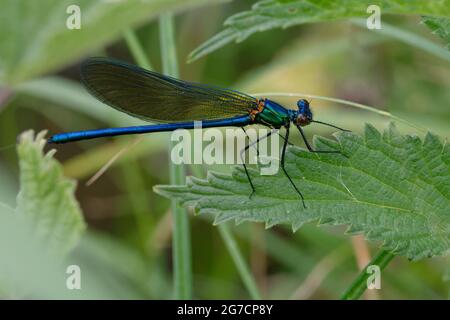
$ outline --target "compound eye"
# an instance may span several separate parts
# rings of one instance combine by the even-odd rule
[[[309,111],[309,103],[306,99],[302,99],[297,102],[298,107],[301,112],[307,112],[308,109]]]

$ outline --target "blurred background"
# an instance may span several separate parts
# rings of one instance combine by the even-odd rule
[[[345,99],[385,110],[447,138],[450,134],[450,82],[448,61],[390,36],[371,31],[348,21],[309,24],[257,33],[241,43],[228,45],[190,64],[185,63],[189,53],[220,30],[227,17],[250,8],[254,1],[241,0],[182,9],[175,17],[176,47],[181,79],[228,87],[247,92],[297,92]],[[146,135],[138,144],[135,137],[103,139],[57,146],[56,158],[62,163],[65,175],[78,181],[76,195],[88,227],[80,243],[67,259],[82,267],[84,289],[81,297],[169,299],[173,297],[171,236],[172,230],[170,202],[152,191],[154,184],[169,184],[168,133]],[[45,6],[27,5],[20,9],[11,1],[0,1],[0,16],[3,27],[0,31],[0,49],[6,58],[0,63],[3,74],[18,75],[1,78],[0,91],[0,202],[14,206],[19,186],[18,158],[12,145],[20,133],[31,128],[37,131],[47,129],[52,133],[140,123],[105,106],[88,95],[80,83],[79,64],[89,56],[105,56],[136,63],[122,34],[133,29],[155,71],[161,71],[159,28],[156,14],[134,21],[131,14],[118,23],[117,31],[98,43],[82,35],[72,38],[62,34],[58,45],[40,40],[66,27],[51,20],[56,14],[45,12]],[[289,227],[278,226],[267,230],[260,224],[246,223],[230,227],[264,297],[274,299],[337,299],[379,247],[358,237],[344,236],[345,227],[319,227],[310,223],[294,234]],[[211,217],[193,216],[189,209],[192,246],[193,296],[200,299],[245,299],[249,296]],[[382,290],[370,291],[364,297],[371,299],[447,299],[448,283],[443,280],[448,265],[444,257],[412,262],[398,256],[382,274]],[[311,104],[317,118],[360,133],[366,121],[382,130],[391,119],[370,112],[314,99]],[[418,16],[385,16],[382,21],[445,47],[420,21]],[[100,35],[117,20],[117,11],[100,14],[101,4],[87,16],[90,26],[105,25],[97,30]],[[108,171],[90,186],[85,183],[104,165],[125,146],[129,147]],[[315,134],[330,136],[333,130],[311,126],[306,129],[310,138]],[[73,55],[66,54],[72,41],[80,43],[84,51]],[[195,174],[209,170],[231,171],[231,167],[224,165],[198,169]],[[31,64],[14,72],[19,55]],[[296,97],[275,99],[288,106],[295,106]],[[61,18],[67,18],[63,4],[49,0],[49,5],[62,9]],[[423,136],[416,128],[400,125],[402,131]],[[14,45],[10,45],[11,31],[15,36]],[[299,137],[294,137],[294,142],[301,145]],[[32,66],[34,55],[40,56]]]

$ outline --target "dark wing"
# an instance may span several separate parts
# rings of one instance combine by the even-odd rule
[[[256,98],[231,90],[200,84],[187,82],[146,70],[136,66],[104,58],[93,58],[86,61],[81,67],[82,79],[89,92],[103,102],[120,111],[145,120],[160,122],[174,122],[200,120],[210,120],[228,118],[247,114],[249,110],[257,108],[257,102]]]

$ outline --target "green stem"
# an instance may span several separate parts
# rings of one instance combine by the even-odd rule
[[[252,299],[257,300],[261,299],[261,295],[256,284],[256,282],[250,271],[250,270],[244,259],[242,254],[234,238],[227,225],[221,223],[218,227],[219,232],[233,261],[244,284],[248,292]],[[200,166],[196,165],[191,165],[191,170],[193,174],[198,177],[204,177],[204,172]]]
[[[152,66],[148,58],[135,33],[132,29],[126,29],[124,33],[124,38],[128,47],[132,54],[134,59],[138,64],[140,66],[148,70],[153,70]]]
[[[359,274],[350,286],[341,297],[342,300],[355,300],[360,298],[367,288],[367,279],[372,275],[366,271],[368,266],[375,265],[379,267],[380,271],[384,269],[395,256],[391,253],[382,249],[368,264]]]
[[[448,50],[439,44],[437,44],[427,39],[410,32],[389,24],[385,22],[383,22],[382,28],[378,30],[370,30],[370,32],[376,32],[396,39],[414,47],[418,48],[444,60],[450,61],[450,54]],[[354,24],[367,30],[366,20],[364,19],[351,19],[350,21]]]
[[[132,212],[134,213],[138,230],[143,248],[147,253],[146,244],[147,235],[144,226],[149,222],[148,215],[144,213],[141,208],[146,208],[147,206],[146,200],[142,195],[137,194],[136,190],[142,190],[144,189],[143,185],[144,183],[138,169],[128,163],[123,166],[125,185],[131,191],[130,201],[131,199]],[[137,64],[141,67],[151,70],[152,68],[151,64],[140,43],[136,35],[132,29],[126,29],[124,33],[124,37],[128,47],[132,54]]]
[[[219,232],[229,252],[240,275],[240,276],[252,299],[256,300],[260,300],[261,296],[259,292],[255,281],[241,253],[240,252],[236,242],[228,228],[229,227],[225,224],[218,225]]]
[[[176,201],[172,199],[173,228],[172,249],[174,269],[174,287],[175,299],[192,299],[192,282],[191,259],[191,252],[188,215],[186,211],[178,205]],[[161,54],[163,69],[164,74],[174,77],[178,77],[178,66],[177,62],[174,35],[173,18],[171,14],[167,13],[160,16],[159,23],[160,32]],[[173,185],[179,185],[184,183],[185,177],[185,170],[184,166],[170,163],[170,183]]]
[[[163,73],[173,77],[179,77],[178,64],[177,62],[176,51],[174,36],[174,32],[173,19],[172,14],[162,14],[159,20],[160,34],[162,62]]]
[[[153,215],[148,212],[149,202],[148,196],[141,191],[145,189],[145,182],[138,162],[135,159],[134,161],[130,161],[121,165],[124,187],[128,192],[129,195],[127,200],[131,208],[130,209],[134,217],[139,237],[141,248],[146,254],[150,253],[147,245],[147,241],[149,234],[147,226],[149,225],[153,225],[152,220]]]

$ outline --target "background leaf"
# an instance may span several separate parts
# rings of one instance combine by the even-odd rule
[[[254,170],[251,175],[257,191],[255,198],[249,199],[250,188],[242,168],[237,167],[231,175],[210,173],[206,181],[194,178],[189,179],[186,186],[159,186],[155,189],[159,194],[178,199],[182,203],[194,206],[199,213],[211,213],[216,215],[216,224],[229,220],[265,222],[267,227],[287,222],[295,230],[307,222],[318,220],[320,224],[349,224],[348,233],[364,233],[368,239],[382,241],[384,248],[413,259],[442,254],[449,250],[450,238],[450,215],[448,211],[450,204],[450,147],[441,143],[436,135],[428,133],[423,142],[417,137],[401,135],[392,125],[382,134],[368,124],[363,137],[353,133],[341,133],[336,136],[338,142],[322,138],[315,139],[316,148],[320,150],[329,149],[342,151],[343,155],[327,154],[312,154],[296,147],[290,148],[287,154],[287,170],[305,196],[307,209],[303,208],[302,203],[284,175],[262,176]]]
[[[155,17],[162,12],[170,10],[178,10],[208,2],[204,0],[145,0],[112,1],[92,0],[42,0],[38,1],[20,0],[0,0],[0,83],[15,84],[44,73],[55,70],[74,61],[88,53],[101,48],[106,44],[116,40],[122,33],[126,27],[139,25]],[[66,11],[70,5],[79,5],[81,12],[81,30],[71,30],[66,27],[66,21],[70,15]]]
[[[49,252],[32,231],[31,227],[23,217],[18,215],[13,208],[0,204],[0,252],[1,256],[0,271],[0,290],[3,298],[19,298],[38,293],[40,298],[45,298],[50,296],[59,297],[56,293],[61,291],[65,284],[64,273],[59,264],[61,257],[57,257],[53,252]]]
[[[63,177],[61,165],[53,158],[54,150],[44,154],[43,149],[46,143],[44,139],[45,131],[35,135],[31,130],[21,134],[17,149],[19,157],[20,175],[20,190],[17,200],[17,208],[0,203],[0,252],[2,259],[0,266],[0,290],[5,297],[15,297],[37,296],[41,298],[71,297],[74,293],[66,288],[65,270],[68,265],[63,263],[67,254],[78,242],[85,228],[83,217],[74,196],[75,183]]]
[[[226,29],[217,34],[201,45],[190,54],[190,61],[195,60],[233,41],[240,42],[244,40],[254,33],[268,30],[276,28],[285,28],[306,23],[330,21],[341,19],[364,17],[371,16],[366,11],[369,5],[376,4],[380,6],[382,14],[418,14],[450,17],[450,2],[447,0],[431,1],[409,0],[384,0],[375,2],[371,1],[351,0],[340,0],[336,1],[330,0],[264,0],[255,4],[250,11],[245,11],[234,15],[228,18],[225,22]]]
[[[74,196],[75,188],[75,183],[63,176],[61,165],[52,157],[56,150],[49,151],[45,156],[42,151],[46,143],[44,131],[34,137],[34,131],[27,131],[21,135],[18,149],[20,172],[20,190],[17,200],[17,214],[23,216],[30,225],[37,238],[46,244],[49,250],[63,254],[68,252],[78,241],[85,226],[79,206]]]
[[[425,16],[422,18],[422,22],[426,24],[432,31],[432,32],[440,37],[445,41],[447,49],[450,49],[450,19],[445,17],[439,17]]]

